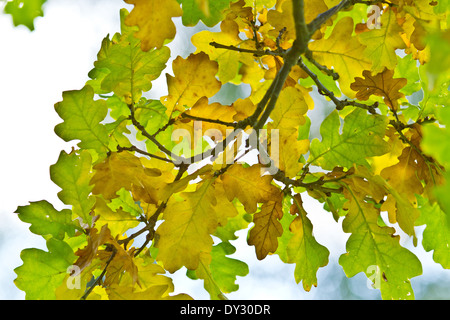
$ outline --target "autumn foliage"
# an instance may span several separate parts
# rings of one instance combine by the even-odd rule
[[[16,209],[20,220],[31,224],[30,231],[46,238],[48,251],[31,248],[20,253],[24,264],[16,269],[16,286],[26,292],[27,299],[190,299],[189,293],[175,295],[172,280],[166,275],[185,267],[190,278],[201,279],[212,300],[239,289],[235,279],[250,272],[244,262],[231,258],[236,231],[248,229],[247,244],[253,246],[258,260],[275,253],[285,263],[295,264],[294,278],[307,291],[318,285],[317,270],[328,265],[329,250],[315,239],[312,224],[303,206],[304,197],[312,197],[327,210],[349,235],[346,251],[338,260],[348,278],[362,272],[379,280],[374,284],[383,299],[414,299],[410,280],[423,272],[420,260],[398,242],[400,230],[427,251],[434,250],[434,261],[450,269],[450,210],[448,176],[450,145],[448,97],[450,66],[449,1],[407,0],[370,1],[354,0],[124,0],[134,8],[120,11],[121,32],[104,38],[86,84],[80,90],[66,91],[54,109],[63,121],[54,130],[61,139],[77,143],[71,152],[62,151],[50,171],[52,181],[62,189],[57,195],[70,209],[57,210],[47,201],[34,202]],[[174,57],[167,45],[176,35],[176,18],[187,28],[202,23],[207,27],[192,36],[191,41],[197,50],[186,57]],[[248,85],[249,95],[226,105],[214,99],[226,83]],[[335,107],[320,124],[320,138],[312,137],[310,111],[327,103]],[[167,94],[156,100],[145,96],[159,76],[167,79]],[[417,241],[416,226],[425,225],[421,244]]]

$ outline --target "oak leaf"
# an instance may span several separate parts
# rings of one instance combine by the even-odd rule
[[[350,168],[355,164],[368,165],[366,157],[379,156],[384,154],[389,151],[389,146],[383,139],[388,121],[387,117],[380,115],[368,115],[365,110],[357,108],[345,117],[342,134],[340,134],[341,123],[337,111],[333,111],[322,123],[320,131],[322,138],[322,142],[315,138],[311,143],[311,153],[309,163],[318,163],[324,169],[332,170],[336,166],[340,166]]]
[[[356,96],[357,99],[364,101],[369,99],[371,95],[381,96],[388,107],[395,111],[398,109],[398,100],[404,97],[404,94],[399,91],[402,88],[407,84],[407,79],[403,78],[393,78],[394,72],[393,70],[385,69],[384,71],[373,76],[370,71],[364,69],[363,74],[364,78],[356,77],[354,82],[350,86],[352,90],[357,91]]]
[[[287,263],[295,263],[296,265],[294,272],[295,279],[298,284],[302,280],[303,288],[309,292],[312,286],[317,286],[317,278],[316,274],[319,268],[327,265],[328,261],[329,253],[328,249],[317,242],[313,235],[313,226],[307,215],[307,213],[303,207],[303,203],[299,193],[293,197],[293,203],[290,208],[290,214],[296,217],[289,225],[290,237],[286,245]]]
[[[95,165],[93,168],[95,172],[90,182],[91,185],[94,185],[92,192],[96,195],[101,194],[107,200],[117,197],[116,192],[123,188],[131,191],[133,185],[142,186],[142,182],[146,177],[157,176],[161,176],[161,171],[158,169],[144,167],[140,159],[128,152],[121,152],[117,153],[111,153],[111,155],[101,162]]]
[[[46,201],[40,201],[36,202],[32,202],[26,206],[19,206],[16,211],[20,220],[31,224],[29,228],[31,232],[43,236],[50,235],[54,238],[60,240],[64,240],[66,232],[70,236],[74,236],[77,225],[72,219],[72,213],[69,209],[64,209],[60,211],[56,210],[51,204]]]
[[[65,121],[55,126],[55,133],[65,141],[78,140],[82,140],[78,144],[79,147],[85,149],[93,149],[100,154],[105,154],[108,150],[109,141],[105,126],[99,122],[104,120],[107,114],[107,106],[104,100],[94,100],[94,91],[91,86],[87,85],[80,90],[67,91],[63,93],[63,100],[55,104],[55,109],[58,115]]]
[[[387,9],[381,16],[380,28],[374,28],[366,32],[360,33],[359,38],[361,43],[366,46],[364,53],[373,63],[371,70],[374,74],[382,72],[385,68],[390,69],[394,69],[397,63],[397,58],[396,49],[405,49],[406,46],[401,36],[402,28],[398,25],[395,12],[392,10]]]
[[[411,278],[420,275],[422,271],[421,263],[413,253],[400,245],[399,236],[395,235],[395,228],[380,226],[378,222],[380,212],[372,203],[365,201],[366,192],[357,186],[368,182],[361,181],[356,185],[354,180],[362,180],[362,178],[346,179],[347,186],[344,190],[344,195],[348,200],[343,207],[348,210],[343,223],[343,231],[351,234],[346,245],[347,252],[339,257],[339,262],[348,277],[352,277],[358,273],[363,272],[374,281],[374,286],[380,290],[383,299],[413,299],[414,296],[410,281]]]
[[[50,174],[52,181],[63,189],[57,194],[60,200],[67,205],[72,205],[72,210],[74,214],[82,218],[84,223],[91,225],[92,217],[90,214],[91,210],[95,203],[94,197],[90,194],[93,187],[89,185],[92,174],[91,173],[92,159],[90,154],[87,150],[79,151],[79,154],[73,151],[69,155],[64,151],[61,152],[56,164],[50,166]]]
[[[61,284],[66,276],[67,268],[73,264],[76,258],[71,247],[66,242],[50,237],[46,243],[49,252],[40,249],[32,248],[25,249],[19,254],[24,264],[14,269],[17,276],[14,282],[18,288],[26,292],[25,298],[32,300],[42,299],[45,300],[55,300],[55,291]]]
[[[222,45],[253,49],[250,45],[242,46],[246,43],[239,36],[239,28],[236,22],[229,20],[225,20],[220,24],[221,32],[212,32],[205,30],[192,35],[191,42],[197,49],[195,53],[202,52],[207,53],[211,60],[218,62],[218,78],[223,84],[234,80],[238,73],[241,63],[250,64],[253,62],[253,56],[250,54],[228,49],[216,48],[209,43],[214,42]]]
[[[166,113],[170,118],[175,110],[184,111],[188,108],[192,107],[202,96],[211,97],[217,93],[221,87],[221,83],[215,78],[218,71],[218,63],[210,60],[207,54],[201,52],[197,54],[192,54],[186,59],[178,57],[174,60],[172,64],[174,76],[167,74],[168,95],[161,98],[161,102],[167,107]]]
[[[176,0],[182,4],[183,10],[182,21],[183,25],[188,26],[193,26],[197,24],[200,20],[208,27],[212,27],[222,20],[224,13],[225,9],[229,6],[230,2],[229,0]]]
[[[266,175],[262,175],[263,167],[258,164],[245,168],[240,164],[233,164],[221,177],[225,191],[229,201],[231,201],[236,197],[243,204],[246,212],[249,213],[254,213],[257,209],[257,204],[271,200],[277,195],[278,188],[271,184],[274,176]]]
[[[176,28],[171,18],[181,16],[183,12],[176,0],[167,0],[163,1],[155,0],[125,0],[126,3],[134,5],[134,8],[125,20],[125,24],[131,26],[135,25],[139,26],[139,31],[135,33],[135,36],[141,40],[141,45],[142,51],[148,51],[154,47],[158,48],[162,47],[166,39],[174,39],[176,32]]]
[[[108,36],[103,39],[101,48],[97,56],[97,60],[94,64],[95,68],[90,71],[88,75],[92,80],[87,82],[95,88],[96,93],[102,94],[112,92],[128,104],[131,103],[137,103],[141,97],[143,92],[149,91],[152,87],[152,81],[158,78],[166,66],[166,63],[170,56],[170,51],[168,47],[164,46],[158,49],[150,48],[145,51],[141,51],[141,42],[133,36],[134,28],[127,27],[124,22],[130,17],[125,9],[121,9],[121,34],[117,33],[111,40]]]
[[[169,201],[163,215],[164,222],[158,228],[156,232],[157,240],[155,246],[159,249],[157,259],[163,263],[165,269],[172,273],[184,266],[189,269],[197,269],[201,253],[209,254],[212,248],[213,242],[211,235],[218,226],[217,214],[213,207],[215,202],[214,189],[212,185],[212,180],[204,182],[195,192],[184,192],[180,195],[184,200],[178,201],[172,197]]]
[[[278,242],[277,238],[281,236],[283,232],[282,224],[278,221],[283,217],[282,204],[282,197],[280,193],[272,200],[267,201],[262,205],[261,210],[254,214],[253,221],[255,226],[249,231],[248,244],[255,246],[256,255],[259,260],[264,259],[267,255],[267,254],[275,252],[278,246]]]

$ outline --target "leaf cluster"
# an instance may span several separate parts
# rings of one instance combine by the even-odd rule
[[[134,6],[133,11],[121,10],[121,32],[104,38],[88,80],[81,90],[66,91],[54,108],[63,121],[54,130],[61,139],[75,142],[70,153],[63,151],[51,170],[51,180],[61,188],[58,198],[71,209],[57,210],[45,200],[16,209],[20,220],[31,224],[30,231],[47,239],[48,251],[28,248],[20,254],[24,264],[16,269],[16,286],[26,292],[27,299],[189,299],[188,294],[174,294],[173,282],[166,274],[185,268],[190,279],[201,279],[211,299],[224,299],[226,293],[238,290],[237,277],[250,273],[246,263],[230,257],[236,250],[233,244],[238,230],[248,230],[247,244],[254,247],[258,260],[274,254],[286,263],[295,264],[294,278],[307,291],[318,285],[317,271],[328,264],[330,251],[315,239],[312,225],[301,199],[311,196],[326,209],[350,236],[339,262],[348,278],[363,271],[385,299],[414,299],[410,280],[423,272],[420,260],[400,243],[398,233],[403,231],[418,246],[417,226],[426,225],[421,245],[446,269],[450,268],[450,213],[448,173],[450,150],[447,125],[450,121],[448,109],[449,64],[449,9],[445,1],[267,0],[213,1],[201,0],[124,0]],[[187,28],[202,23],[210,28],[194,34],[190,40],[197,50],[186,57],[174,56],[167,45],[175,36],[177,16]],[[227,83],[249,86],[249,95],[224,105],[215,99]],[[165,76],[168,90],[160,99],[147,98],[154,80]],[[320,122],[310,116],[309,110],[320,108],[329,103],[335,108]],[[311,124],[320,125],[320,137],[311,136]],[[378,12],[378,25],[371,25],[372,12]],[[412,99],[419,93],[423,98],[419,101]],[[172,74],[162,74],[170,66]]]

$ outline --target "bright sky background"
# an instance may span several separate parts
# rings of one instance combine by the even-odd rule
[[[0,299],[23,299],[25,295],[12,284],[16,276],[12,270],[22,264],[19,254],[22,249],[30,247],[46,249],[44,240],[28,231],[29,225],[21,222],[14,213],[18,206],[27,205],[29,201],[48,200],[58,209],[64,207],[56,195],[60,189],[50,180],[49,166],[55,163],[61,150],[69,151],[72,144],[63,142],[54,132],[54,126],[62,121],[54,110],[54,104],[62,99],[62,91],[81,89],[88,78],[87,74],[92,68],[102,40],[105,36],[119,31],[119,10],[123,7],[132,8],[120,0],[48,0],[44,7],[44,18],[35,19],[35,31],[31,32],[24,26],[13,28],[11,16],[0,13],[0,112],[2,121],[0,129]],[[345,242],[348,236],[343,234],[340,223],[335,223],[330,214],[325,212],[313,202],[304,199],[307,212],[314,226],[314,233],[318,242],[327,247],[331,252],[329,265],[318,272],[319,287],[306,294],[301,285],[295,284],[293,273],[295,265],[285,265],[275,256],[270,256],[261,262],[256,260],[253,248],[246,245],[244,233],[239,233],[240,239],[234,243],[239,253],[233,256],[249,264],[250,274],[245,278],[238,277],[239,292],[226,295],[232,299],[334,299],[340,297],[339,292],[351,288],[363,298],[379,298],[379,291],[366,289],[366,277],[360,274],[346,282],[342,282],[343,270],[337,263],[339,256],[345,252]],[[416,297],[420,299],[420,289],[430,280],[450,284],[450,275],[431,260],[431,253],[426,253],[418,247],[410,249],[421,257],[425,276],[412,279]],[[202,281],[183,280],[186,270],[180,270],[173,275],[176,291],[189,293],[196,299],[208,299],[209,295],[204,291]],[[172,52],[189,47],[189,40],[180,32],[170,45]],[[410,239],[402,239],[402,243],[406,242],[410,248]],[[153,82],[154,90],[158,90],[158,82]],[[0,12],[4,4],[0,2]]]

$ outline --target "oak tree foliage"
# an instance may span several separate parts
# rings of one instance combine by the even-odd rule
[[[445,125],[450,124],[449,100],[450,62],[449,2],[445,0],[391,0],[375,1],[353,0],[124,0],[134,8],[120,10],[121,32],[104,38],[88,80],[80,90],[66,91],[54,108],[63,121],[54,130],[61,139],[76,142],[71,152],[62,151],[56,163],[50,167],[51,180],[62,189],[57,196],[69,209],[58,210],[45,200],[17,208],[18,218],[30,224],[30,231],[46,239],[48,251],[32,248],[21,251],[22,265],[15,269],[17,287],[26,292],[26,299],[190,299],[189,294],[174,294],[174,286],[168,274],[185,267],[190,278],[200,279],[212,299],[224,299],[228,293],[238,290],[236,279],[249,273],[247,264],[229,256],[237,250],[233,245],[238,230],[248,230],[247,241],[258,259],[277,254],[283,262],[296,265],[293,277],[307,291],[318,285],[317,270],[327,265],[330,251],[314,238],[313,226],[301,200],[311,196],[337,221],[342,220],[342,232],[350,234],[339,263],[348,278],[362,272],[379,280],[374,284],[383,299],[414,299],[410,280],[422,274],[421,261],[398,241],[400,231],[433,254],[434,261],[450,269],[450,204],[449,200],[450,134]],[[43,0],[9,1],[4,11],[13,15],[15,23],[33,28],[33,19],[42,14]],[[196,50],[186,57],[173,56],[167,45],[177,35],[176,18],[187,28],[203,23],[206,27],[190,38]],[[249,87],[248,96],[225,105],[212,99],[228,83]],[[311,137],[309,110],[322,108],[327,103],[334,108],[320,124],[320,138]],[[157,99],[148,98],[154,79],[166,78],[167,94]],[[416,227],[425,225],[421,243],[417,242]],[[31,6],[33,13],[20,13]]]

